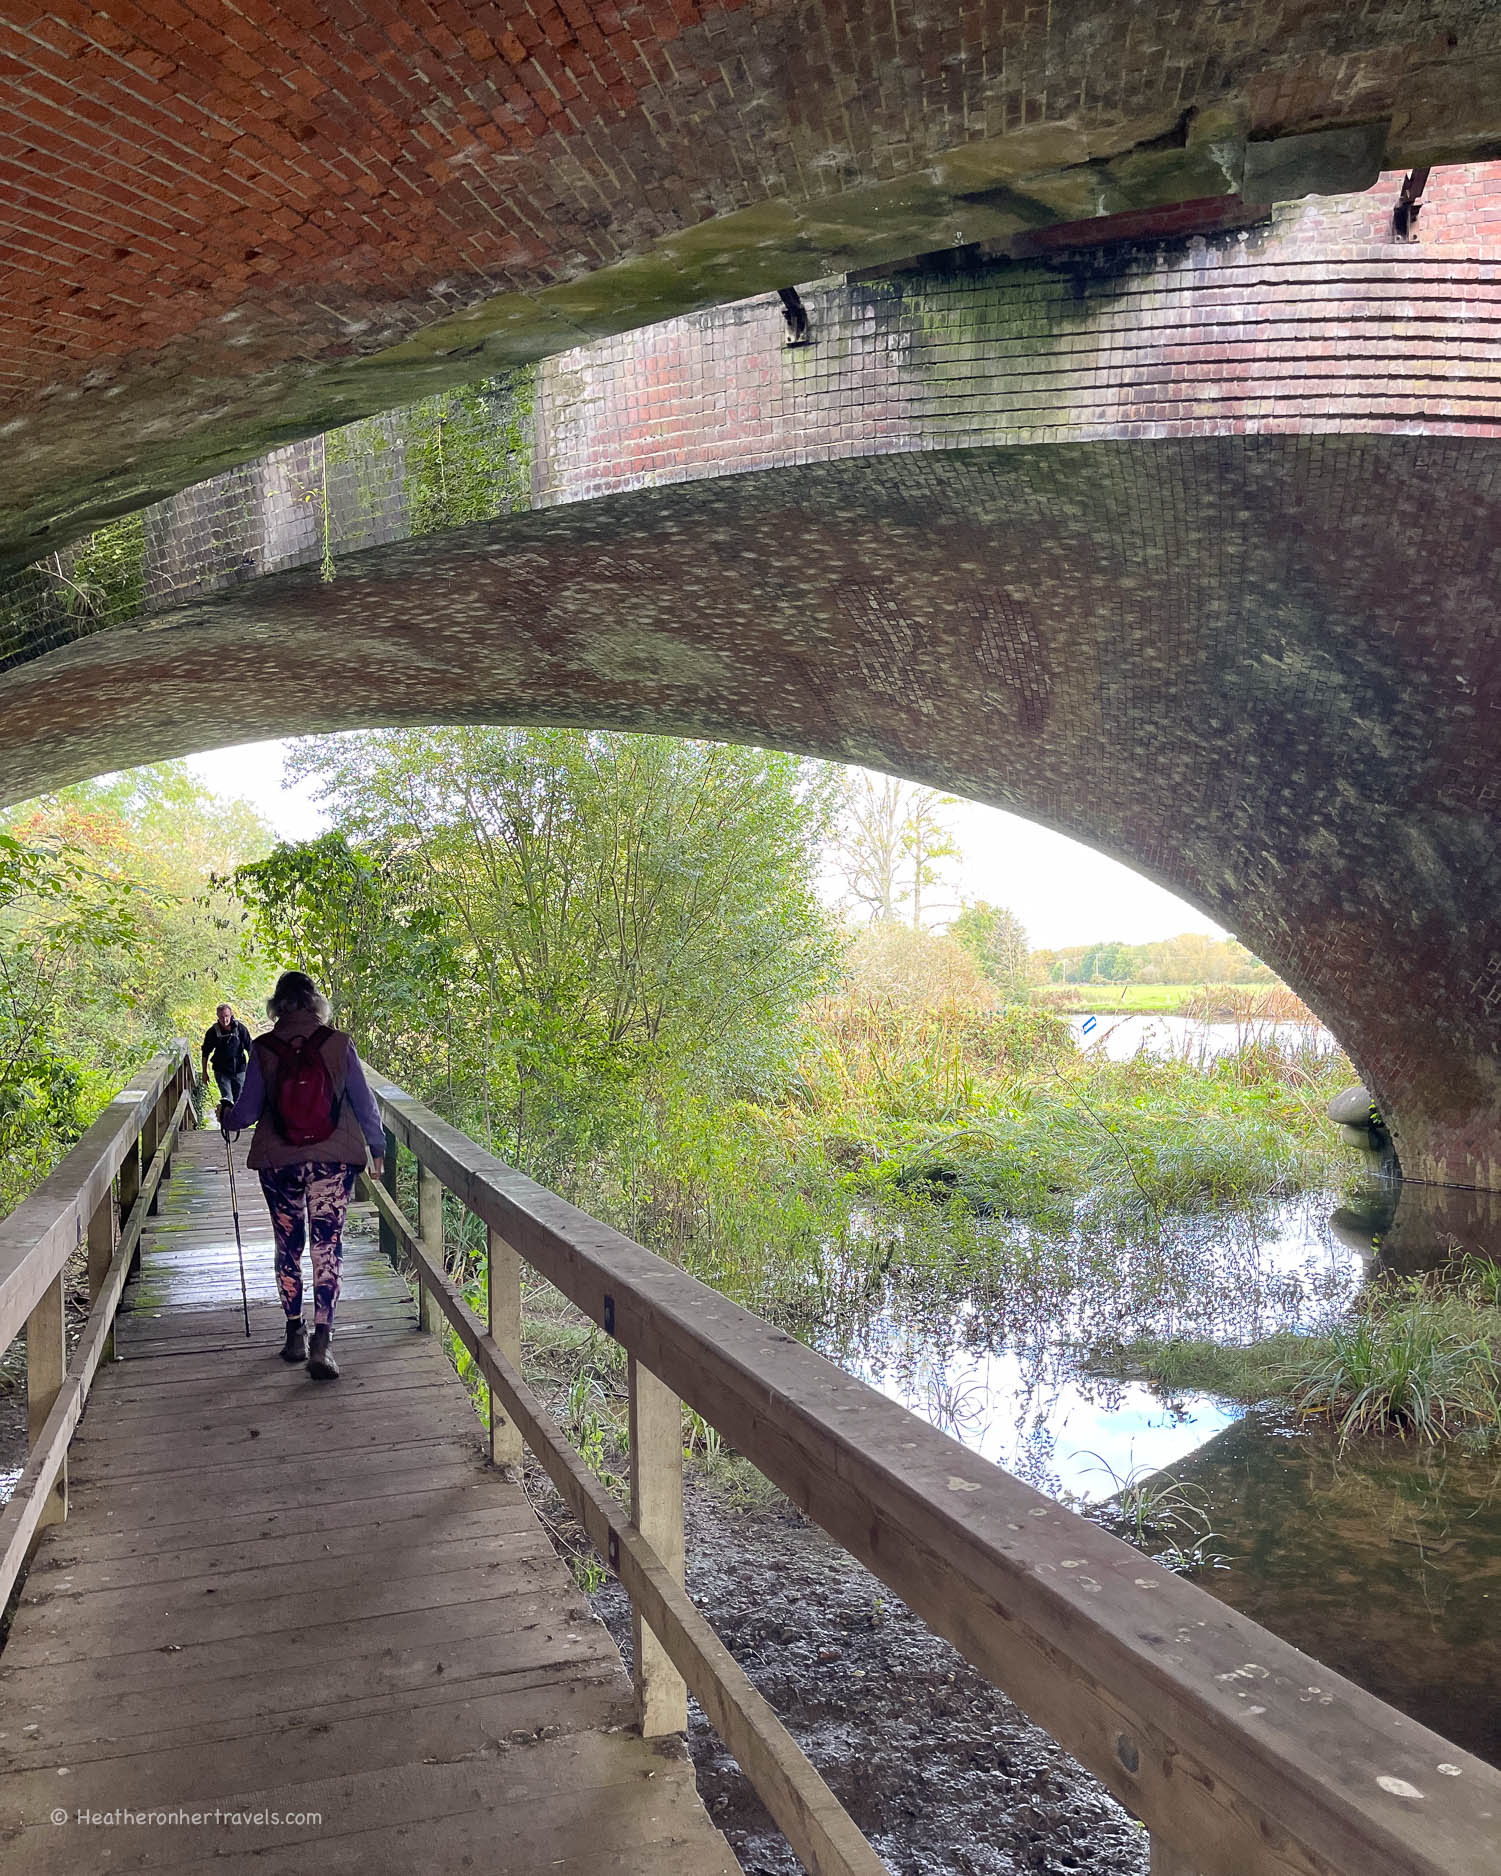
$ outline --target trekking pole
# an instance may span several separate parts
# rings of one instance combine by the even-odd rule
[[[246,1338],[250,1339],[251,1333],[248,1311],[248,1299],[237,1198],[237,1192],[230,1132],[223,1130],[229,1178],[232,1211],[236,1241]]]

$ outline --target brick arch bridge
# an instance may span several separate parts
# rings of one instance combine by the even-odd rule
[[[1,19],[0,185],[6,206],[0,252],[0,553],[24,560],[100,522],[285,441],[592,338],[837,271],[1121,211],[1239,194],[1257,202],[1368,186],[1379,169],[1501,156],[1501,16],[1490,0],[1241,0],[1236,6],[1091,0],[1044,8],[1003,0],[861,6],[834,0],[238,0],[11,0]]]
[[[366,538],[309,520],[302,567],[287,570],[221,522],[230,477],[166,504],[147,539],[178,545],[147,572],[157,599],[144,616],[72,637],[16,613],[0,688],[0,800],[100,770],[221,742],[370,723],[481,720],[621,725],[754,740],[888,768],[1032,816],[1122,858],[1209,911],[1279,970],[1336,1029],[1385,1108],[1410,1178],[1501,1188],[1501,860],[1496,841],[1501,785],[1501,400],[1494,388],[1497,174],[1473,167],[1436,176],[1432,238],[1417,247],[1390,242],[1384,192],[1279,211],[1255,229],[931,275],[916,272],[807,293],[812,342],[787,348],[776,301],[754,301],[570,354],[544,369],[536,398],[532,511],[406,540],[394,509]],[[304,456],[285,450],[257,483],[260,517],[316,481]],[[191,545],[193,518],[220,542],[220,561]]]

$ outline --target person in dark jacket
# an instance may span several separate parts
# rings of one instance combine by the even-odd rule
[[[305,1362],[316,1379],[334,1379],[340,1373],[330,1348],[339,1291],[344,1219],[358,1174],[370,1165],[378,1178],[383,1172],[384,1129],[350,1036],[330,1027],[328,1004],[305,973],[290,970],[279,978],[266,1009],[275,1026],[252,1045],[243,1089],[236,1101],[220,1105],[220,1124],[227,1132],[255,1126],[247,1164],[259,1174],[274,1229],[276,1277],[286,1315],[286,1341],[280,1355],[289,1363]],[[331,1095],[331,1132],[304,1145],[289,1137],[282,1079],[310,1048],[321,1057]],[[302,1250],[310,1242],[314,1284],[314,1327],[310,1348],[303,1318]]]
[[[215,1023],[205,1032],[202,1047],[201,1081],[206,1085],[210,1060],[222,1101],[236,1101],[243,1087],[251,1049],[251,1037],[248,1027],[236,1017],[233,1007],[225,1003],[218,1006]]]

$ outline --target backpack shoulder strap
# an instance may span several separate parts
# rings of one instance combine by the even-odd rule
[[[312,1040],[316,1041],[321,1055],[331,1077],[338,1101],[342,1103],[348,1079],[348,1063],[351,1039],[347,1033],[330,1026],[324,1026]]]

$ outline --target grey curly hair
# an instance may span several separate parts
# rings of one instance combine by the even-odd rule
[[[319,992],[310,976],[300,971],[287,971],[280,976],[266,1006],[268,1016],[273,1023],[296,1011],[310,1011],[323,1025],[331,1022],[331,1010],[327,999]]]

